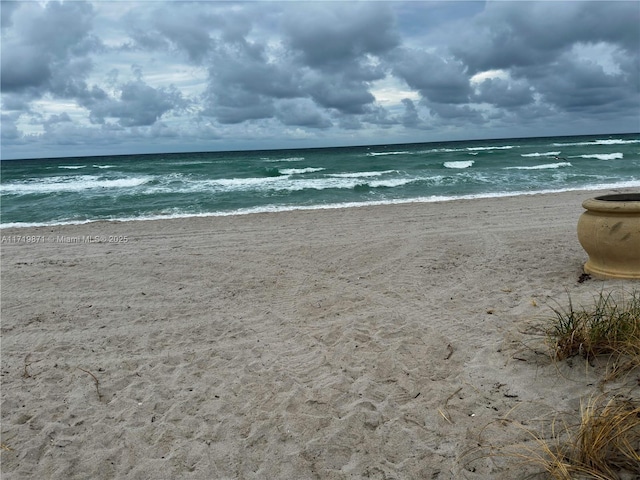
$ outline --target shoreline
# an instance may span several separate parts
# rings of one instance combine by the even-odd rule
[[[306,211],[340,210],[345,209],[414,204],[424,204],[448,202],[453,202],[463,200],[478,200],[508,198],[514,197],[571,193],[584,192],[624,192],[640,188],[640,184],[631,186],[618,183],[606,188],[601,185],[597,185],[591,188],[578,187],[574,189],[507,192],[473,194],[451,197],[422,197],[379,201],[359,202],[349,202],[345,203],[305,206],[257,207],[226,212],[215,212],[195,214],[187,214],[175,216],[155,216],[135,218],[85,220],[76,222],[72,221],[58,223],[12,224],[0,225],[0,231],[7,229],[43,228],[65,226],[74,226],[104,222],[111,223],[121,223],[188,219],[193,218],[230,217],[259,214],[271,214]]]
[[[2,243],[2,392],[2,478],[249,478],[463,478],[470,480],[518,478],[539,470],[498,454],[503,447],[536,448],[536,442],[522,427],[548,433],[556,421],[573,422],[582,402],[598,394],[603,368],[577,359],[554,363],[547,352],[543,331],[552,307],[572,302],[587,305],[600,291],[638,285],[628,281],[579,281],[586,255],[577,241],[576,227],[584,199],[613,191],[578,191],[547,194],[259,214],[3,229],[2,236],[52,236],[56,241]],[[638,396],[639,385],[606,385]]]

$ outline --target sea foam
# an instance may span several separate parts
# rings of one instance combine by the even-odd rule
[[[458,169],[465,169],[471,167],[474,163],[473,159],[468,161],[454,161],[446,162],[443,164],[445,168]]]
[[[297,169],[293,168],[289,169],[280,169],[280,173],[283,175],[294,175],[299,174],[312,173],[322,171],[326,169],[324,168],[320,168],[308,167],[306,168],[301,168]]]
[[[573,165],[569,162],[557,162],[559,163],[546,164],[531,166],[522,166],[504,167],[504,169],[509,170],[515,169],[518,170],[536,170],[551,169],[555,169],[565,167],[570,167]]]
[[[561,151],[551,151],[553,152],[548,152],[538,153],[538,152],[526,154],[521,154],[521,157],[534,157],[551,156],[555,156],[560,155]]]
[[[2,187],[3,193],[18,195],[33,194],[41,194],[71,192],[76,192],[95,189],[99,190],[110,189],[117,189],[137,187],[151,181],[153,177],[136,177],[116,179],[102,179],[96,176],[84,175],[83,176],[65,177],[49,177],[46,179],[35,182],[30,182],[7,184]]]
[[[593,159],[605,160],[609,160],[622,159],[623,157],[623,153],[622,153],[616,152],[618,153],[602,154],[589,154],[579,155],[580,158]]]

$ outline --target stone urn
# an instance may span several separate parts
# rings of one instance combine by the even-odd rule
[[[582,205],[585,210],[579,218],[577,229],[579,242],[587,253],[589,257],[584,266],[584,271],[598,278],[640,279],[640,193],[626,193],[601,196],[585,200]]]

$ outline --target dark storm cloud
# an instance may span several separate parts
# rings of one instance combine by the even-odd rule
[[[585,2],[496,2],[487,4],[486,10],[471,23],[451,37],[451,51],[467,65],[471,74],[485,70],[548,64],[576,43],[581,42],[585,43],[610,42],[636,55],[638,50],[638,22],[640,18],[640,10],[637,2]]]
[[[264,49],[259,45],[251,44],[242,38],[226,46],[220,47],[210,59],[208,86],[203,98],[205,107],[202,112],[203,115],[213,117],[223,124],[236,124],[251,120],[270,118],[275,115],[274,98],[284,98],[295,96],[295,88],[292,82],[292,75],[282,70],[281,65],[269,64],[265,56]]]
[[[380,128],[400,139],[421,138],[421,130],[453,132],[464,137],[469,131],[507,136],[514,125],[541,126],[547,129],[592,121],[606,130],[636,125],[640,102],[638,83],[640,75],[640,8],[637,2],[566,1],[562,2],[171,2],[2,2],[2,72],[3,140],[13,144],[45,141],[55,143],[103,142],[174,139],[232,138],[236,142],[259,133],[285,138],[294,130],[304,138],[339,140],[366,138],[358,142],[381,141]]]
[[[128,46],[145,50],[165,50],[171,47],[178,51],[185,52],[190,60],[199,63],[204,59],[214,44],[215,38],[210,35],[225,24],[224,20],[213,14],[203,12],[190,3],[177,3],[168,8],[164,5],[147,4],[134,9],[125,16],[126,29],[132,41]]]
[[[209,108],[204,108],[202,115],[215,117],[217,121],[223,124],[238,124],[250,120],[267,119],[273,117],[276,111],[272,100],[263,96],[230,88],[222,95],[217,95],[209,98],[212,104]]]
[[[481,82],[478,87],[478,92],[474,97],[475,101],[481,103],[488,103],[498,107],[503,107],[510,108],[528,105],[534,102],[533,88],[526,82],[516,82],[500,78],[488,78]]]
[[[404,126],[410,128],[416,128],[421,122],[418,112],[412,100],[405,98],[401,100],[405,108],[405,110],[401,121]]]
[[[283,41],[277,55],[271,55],[266,45],[250,41],[238,32],[231,42],[218,44],[209,58],[209,85],[205,99],[207,107],[203,113],[214,117],[222,123],[235,123],[274,116],[279,99],[300,99],[302,110],[310,98],[320,107],[344,114],[364,114],[375,99],[370,90],[370,82],[384,77],[386,72],[372,59],[377,55],[385,53],[397,45],[398,39],[388,7],[382,4],[315,4],[294,5],[286,11],[282,22]],[[248,34],[251,29],[245,29],[243,33]],[[292,102],[288,102],[287,108],[291,108]]]
[[[401,49],[392,56],[393,71],[398,77],[403,79],[410,87],[420,92],[421,96],[431,102],[457,104],[468,103],[471,92],[469,77],[463,64],[454,58],[447,59],[435,54],[413,49]]]
[[[119,100],[109,97],[93,102],[90,106],[90,117],[92,122],[102,124],[107,117],[117,118],[121,126],[125,127],[153,125],[161,116],[172,109],[184,106],[184,102],[180,93],[174,89],[156,89],[140,81],[123,84]]]
[[[41,49],[35,46],[25,45],[16,45],[11,48],[3,48],[2,57],[2,61],[1,88],[4,93],[15,92],[24,92],[34,88],[34,94],[37,96],[39,88],[46,84],[52,75],[47,56]]]
[[[332,121],[321,113],[321,112],[313,102],[300,100],[295,101],[289,100],[285,100],[280,103],[277,109],[276,116],[284,125],[326,129],[332,126]]]
[[[18,34],[3,36],[2,53],[1,88],[3,93],[25,93],[32,97],[38,97],[49,91],[59,96],[71,96],[76,94],[83,77],[91,70],[91,63],[84,57],[90,52],[100,48],[100,41],[92,35],[93,7],[85,2],[50,2],[43,6],[35,3],[23,4],[9,12],[10,18],[6,24],[3,19],[3,29],[11,28]]]
[[[263,49],[259,46],[249,44],[244,41],[229,48],[220,49],[211,60],[211,65],[209,69],[210,89],[222,93],[226,88],[230,88],[274,98],[291,98],[303,95],[301,88],[301,75],[297,68],[293,65],[283,62],[274,63],[267,60]]]
[[[394,27],[393,14],[388,5],[380,3],[327,3],[321,2],[300,5],[290,9],[283,25],[283,33],[290,48],[301,56],[304,64],[315,69],[331,71],[342,68],[346,65],[360,64],[367,55],[381,55],[399,44],[400,38]]]
[[[633,93],[632,88],[620,88],[624,83],[620,81],[621,75],[606,74],[602,67],[591,62],[582,62],[568,59],[562,63],[563,75],[548,75],[541,78],[533,78],[532,83],[537,91],[549,102],[568,112],[596,113],[608,108],[619,110],[621,102],[632,101]],[[640,106],[636,101],[630,106],[635,107],[637,114]]]
[[[339,77],[330,78],[326,77],[307,86],[307,90],[309,94],[317,104],[325,108],[331,109],[335,109],[343,113],[354,114],[361,114],[366,112],[366,106],[374,102],[375,98],[370,92],[367,86],[361,82],[349,81]]]

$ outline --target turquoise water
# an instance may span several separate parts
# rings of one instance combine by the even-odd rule
[[[640,187],[640,134],[575,137],[558,137],[291,150],[137,155],[1,161],[1,225],[5,227],[80,223],[99,220],[124,220],[236,214],[309,208],[326,208],[420,201],[424,202],[469,197],[484,197],[582,189]]]

